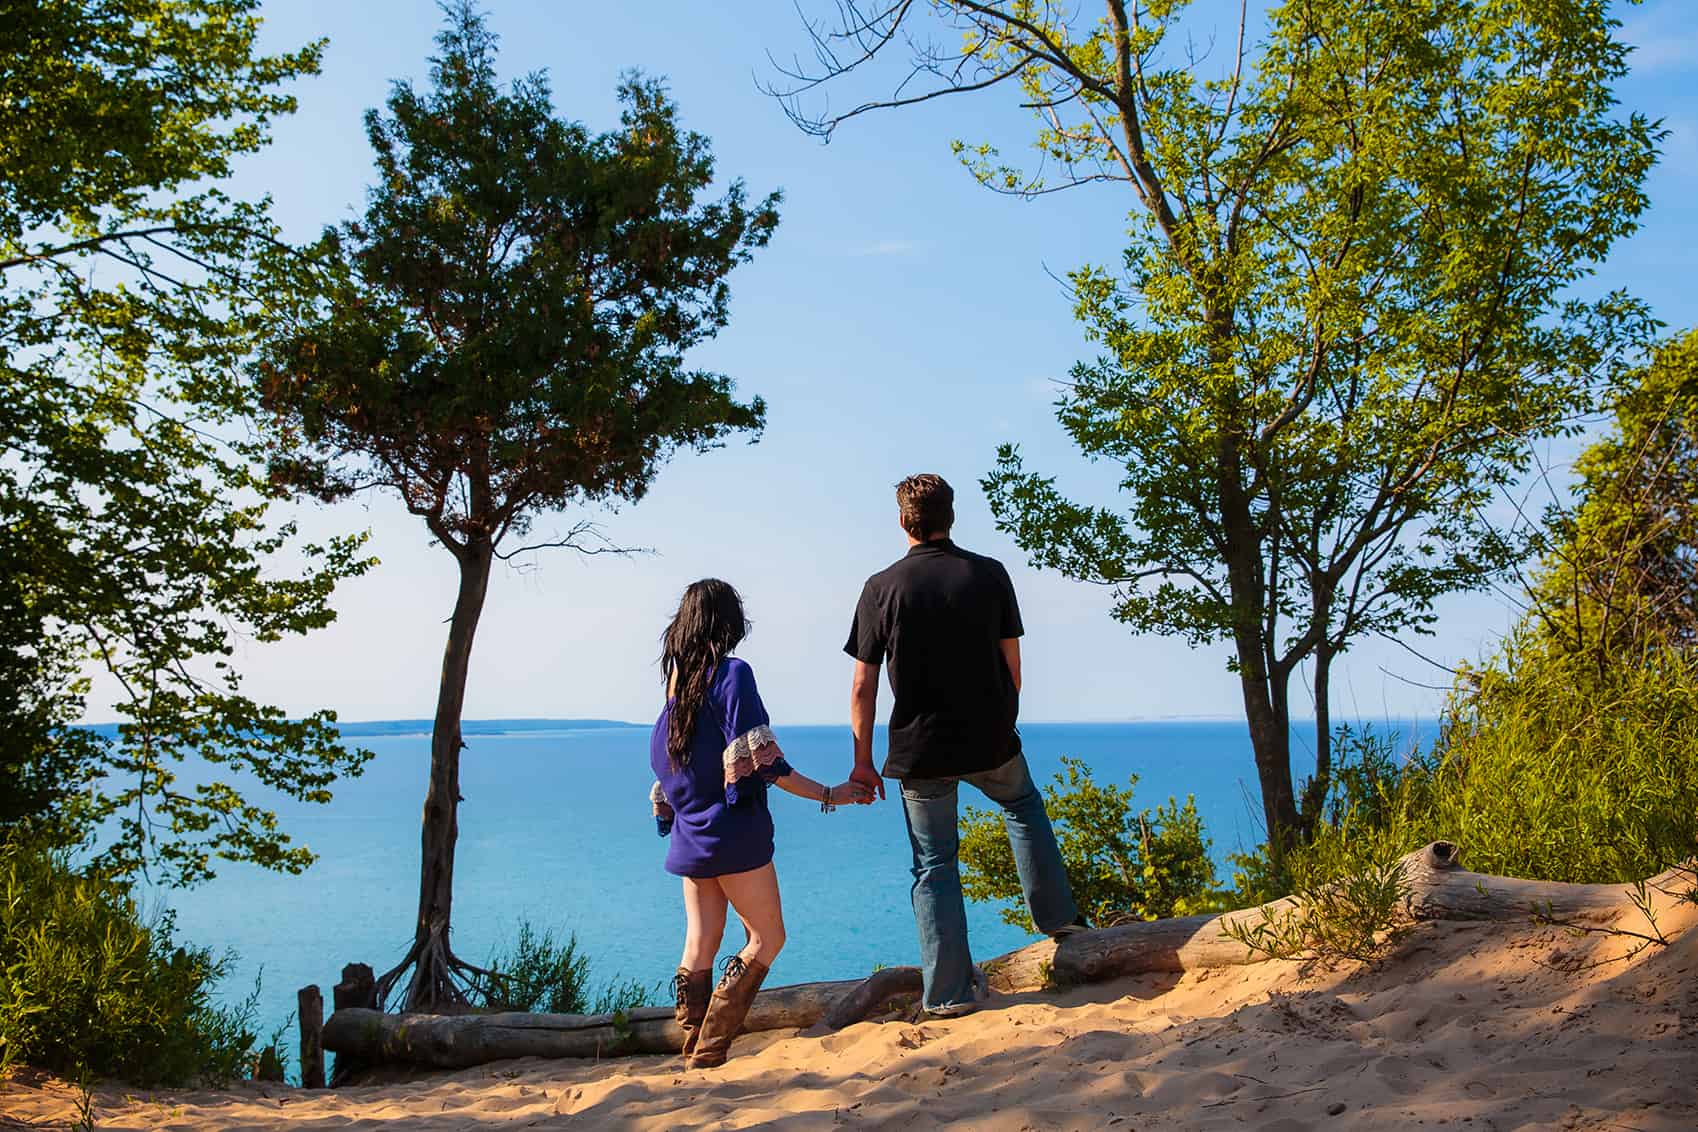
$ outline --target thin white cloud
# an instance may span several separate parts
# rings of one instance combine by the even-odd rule
[[[1682,20],[1676,10],[1687,1],[1683,0],[1681,5],[1667,4],[1639,18],[1625,22],[1620,33],[1622,39],[1634,48],[1629,58],[1629,65],[1635,72],[1642,73],[1698,69],[1698,33],[1689,17]]]

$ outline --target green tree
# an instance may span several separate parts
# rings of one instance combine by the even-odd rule
[[[588,502],[639,499],[662,463],[678,448],[705,449],[764,422],[762,402],[738,403],[728,377],[687,368],[683,354],[727,323],[727,274],[767,241],[776,223],[777,193],[751,206],[739,181],[716,200],[698,200],[714,179],[708,140],[682,129],[660,83],[629,77],[620,88],[620,128],[601,134],[555,117],[545,77],[531,74],[504,90],[497,84],[495,38],[469,2],[450,6],[426,93],[397,82],[383,112],[366,116],[378,174],[362,217],[326,234],[324,249],[340,263],[341,287],[273,346],[257,377],[279,424],[278,476],[329,499],[371,487],[393,490],[455,560],[459,577],[438,692],[422,837],[421,885],[415,939],[401,962],[379,980],[384,995],[410,967],[404,1009],[459,1003],[478,971],[454,957],[449,942],[462,710],[470,655],[494,560],[546,545],[608,550],[585,522],[562,534],[526,539],[534,516]]]
[[[0,765],[0,823],[53,823],[69,835],[96,838],[100,867],[122,873],[157,864],[160,878],[184,882],[208,877],[214,856],[298,871],[312,859],[236,788],[244,777],[297,798],[323,802],[336,776],[357,771],[366,754],[341,747],[328,711],[296,720],[243,694],[232,659],[237,643],[303,633],[333,619],[328,601],[336,581],[365,569],[356,537],[300,547],[290,526],[266,519],[274,491],[238,440],[252,403],[239,367],[274,310],[261,283],[283,252],[265,202],[233,201],[220,187],[235,158],[262,147],[270,120],[295,108],[282,83],[317,71],[321,44],[274,57],[254,53],[258,22],[254,0],[113,0],[108,3],[6,3],[0,23],[0,220],[0,439]],[[91,665],[116,692],[116,734],[78,731]],[[302,560],[292,576],[271,568],[282,552]],[[183,760],[193,758],[198,781],[179,781]]]
[[[1698,331],[1689,331],[1663,344],[1644,368],[1633,373],[1614,407],[1612,430],[1583,453],[1576,464],[1581,502],[1575,509],[1554,508],[1551,517],[1553,547],[1531,587],[1531,621],[1553,648],[1590,657],[1600,672],[1613,664],[1636,664],[1649,652],[1669,648],[1692,650],[1698,643]]]
[[[1112,589],[1116,616],[1134,630],[1229,644],[1254,750],[1267,828],[1276,848],[1313,830],[1331,775],[1329,679],[1334,659],[1362,636],[1426,631],[1438,595],[1487,585],[1524,552],[1482,516],[1493,495],[1527,469],[1529,441],[1561,431],[1587,406],[1590,392],[1650,334],[1650,317],[1628,297],[1570,298],[1614,240],[1634,229],[1660,132],[1640,115],[1619,116],[1613,91],[1628,57],[1603,0],[1555,5],[1516,0],[1293,0],[1273,7],[1263,29],[1243,27],[1219,74],[1189,60],[1175,34],[1186,3],[1105,1],[1095,18],[1073,6],[1032,0],[862,6],[848,0],[844,25],[815,33],[834,65],[785,91],[794,118],[824,135],[857,113],[985,88],[1013,89],[1039,116],[1037,173],[1006,165],[991,146],[956,146],[985,186],[1026,197],[1097,182],[1126,188],[1132,201],[1130,242],[1118,267],[1085,267],[1071,274],[1079,318],[1102,354],[1075,367],[1057,416],[1084,454],[1122,465],[1123,507],[1076,504],[1005,445],[984,484],[998,522],[1039,564]],[[891,45],[915,45],[914,76],[898,94],[833,117],[808,117],[798,101],[808,84],[852,72]],[[1317,772],[1299,799],[1290,765],[1291,677],[1306,665],[1314,683]],[[931,46],[918,25],[931,12],[960,46]]]
[[[1131,776],[1128,787],[1099,786],[1081,759],[1063,757],[1064,768],[1044,790],[1047,810],[1053,821],[1072,892],[1082,911],[1093,923],[1106,924],[1128,918],[1148,920],[1221,909],[1225,898],[1218,890],[1208,843],[1192,798],[1181,805],[1173,798],[1155,810],[1132,811],[1137,775]],[[968,806],[961,820],[960,839],[963,891],[970,899],[1003,901],[1003,922],[1036,932],[1025,906],[1015,861],[999,813]]]

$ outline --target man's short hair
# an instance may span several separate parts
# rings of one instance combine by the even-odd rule
[[[896,495],[900,510],[901,525],[910,536],[921,541],[949,533],[954,521],[953,490],[941,476],[929,473],[908,476],[896,486]]]

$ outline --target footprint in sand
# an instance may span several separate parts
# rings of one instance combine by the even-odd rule
[[[1055,1051],[1073,1062],[1087,1063],[1118,1062],[1128,1060],[1137,1055],[1140,1043],[1135,1035],[1107,1030],[1097,1030],[1083,1033],[1064,1041],[1057,1046]]]
[[[1388,1054],[1374,1063],[1375,1072],[1391,1092],[1398,1095],[1407,1095],[1418,1091],[1419,1086],[1411,1080],[1412,1063],[1406,1058]]]
[[[897,1044],[906,1049],[917,1049],[935,1039],[939,1035],[922,1027],[905,1028],[897,1037]]]

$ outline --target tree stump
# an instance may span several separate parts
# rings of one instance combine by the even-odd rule
[[[333,1017],[342,1010],[376,1010],[378,1006],[375,975],[370,965],[362,963],[344,965],[341,981],[333,987]],[[330,1047],[336,1053],[329,1081],[330,1087],[337,1087],[351,1083],[353,1078],[367,1066],[356,1053]]]
[[[326,1085],[324,1065],[323,1028],[323,999],[318,986],[314,983],[298,990],[298,1014],[300,1033],[300,1058],[301,1086],[308,1089],[323,1089]]]

